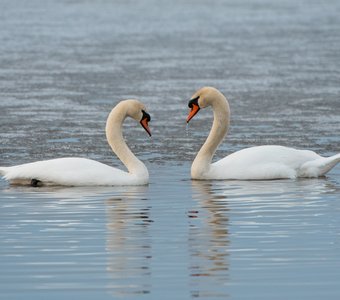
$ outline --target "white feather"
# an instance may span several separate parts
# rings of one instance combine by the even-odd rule
[[[79,186],[90,186],[137,185],[143,185],[148,183],[149,179],[148,171],[144,164],[138,159],[133,154],[127,146],[121,134],[121,125],[125,118],[129,116],[139,121],[143,115],[141,111],[146,109],[138,100],[126,100],[120,102],[112,111],[108,117],[106,129],[107,138],[110,145],[113,150],[126,166],[129,172],[124,171],[104,164],[96,161],[84,158],[73,158],[71,157],[40,161],[9,167],[0,167],[0,174],[12,184],[31,184],[31,179],[39,181],[39,184],[46,185]]]
[[[244,149],[231,154],[220,160],[214,163],[210,163],[214,154],[218,146],[228,131],[230,115],[229,105],[227,99],[216,89],[209,87],[205,87],[196,92],[191,99],[198,99],[197,106],[202,109],[211,105],[214,113],[214,122],[210,133],[207,139],[201,148],[192,164],[191,173],[193,179],[227,179],[250,180],[262,180],[305,177],[318,177],[324,175],[338,163],[340,162],[340,154],[325,158],[312,151],[306,150],[300,150],[283,146],[271,145],[258,146]],[[188,121],[195,115],[192,111],[188,117]]]

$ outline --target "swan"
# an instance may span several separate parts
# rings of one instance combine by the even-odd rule
[[[230,111],[228,101],[220,91],[212,87],[203,87],[194,94],[188,104],[190,111],[187,117],[187,124],[196,115],[201,108],[212,107],[214,118],[213,124],[209,135],[192,163],[191,172],[192,179],[204,180],[209,179],[261,180],[305,178],[309,178],[323,176],[337,164],[340,160],[340,153],[330,157],[323,157],[312,151],[306,150],[302,150],[276,145],[267,145],[250,147],[233,153],[216,162],[212,163],[212,158],[218,146],[227,133],[229,127]]]
[[[130,117],[138,121],[151,137],[151,133],[148,124],[151,118],[143,104],[137,100],[131,99],[119,102],[112,110],[107,119],[105,131],[107,140],[113,151],[128,169],[128,172],[112,167],[90,159],[75,157],[60,158],[29,163],[8,167],[0,167],[0,173],[10,184],[19,185],[41,186],[48,185],[73,186],[104,186],[127,185],[147,185],[150,177],[146,167],[131,151],[124,140],[122,133],[122,125],[126,117]]]

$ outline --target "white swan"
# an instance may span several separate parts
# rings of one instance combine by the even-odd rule
[[[212,128],[207,139],[199,151],[192,164],[191,171],[191,175],[192,179],[226,179],[249,180],[257,180],[278,179],[304,177],[318,177],[324,175],[340,161],[340,154],[325,158],[312,151],[306,150],[299,150],[282,146],[272,145],[258,146],[244,149],[231,154],[220,160],[214,163],[211,162],[216,149],[228,131],[230,114],[229,105],[227,100],[221,92],[214,88],[210,87],[204,87],[196,92],[192,97],[188,105],[191,110],[187,118],[187,123],[192,119],[201,108],[212,106],[214,117]]]
[[[141,124],[151,137],[151,133],[147,123],[150,121],[150,116],[146,111],[145,106],[137,100],[125,100],[117,104],[112,110],[108,117],[106,125],[106,136],[109,144],[114,152],[127,168],[128,172],[109,166],[93,160],[82,158],[73,158],[69,157],[35,162],[9,167],[0,167],[0,174],[12,184],[39,186],[46,185],[79,186],[103,186],[126,185],[143,185],[148,184],[149,178],[149,174],[146,167],[131,151],[126,144],[122,135],[122,124],[126,117],[131,117]]]

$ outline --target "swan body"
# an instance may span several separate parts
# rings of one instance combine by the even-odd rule
[[[73,186],[99,186],[122,185],[135,185],[144,184],[148,183],[144,180],[143,181],[137,176],[121,170],[90,159],[74,157],[68,157],[34,162],[10,167],[3,167],[1,170],[6,180],[8,180],[11,184],[22,185],[31,185],[33,179],[41,182],[36,185],[50,185]]]
[[[225,179],[248,180],[261,180],[280,179],[307,178],[323,176],[338,163],[340,162],[340,154],[325,158],[310,150],[302,150],[276,145],[268,145],[251,147],[235,152],[216,162],[212,163],[212,158],[218,146],[227,133],[229,127],[230,111],[228,102],[224,95],[214,88],[210,87],[204,87],[194,94],[189,102],[189,106],[191,110],[187,118],[187,123],[194,117],[201,108],[211,106],[213,110],[214,116],[213,126],[207,139],[199,151],[193,162],[191,169],[191,175],[192,179]]]
[[[109,115],[106,125],[106,134],[108,142],[113,150],[128,169],[128,172],[112,167],[96,161],[84,158],[73,157],[60,158],[35,162],[9,167],[0,167],[0,174],[12,184],[40,186],[45,185],[78,186],[104,186],[127,185],[143,185],[148,184],[149,176],[146,166],[133,154],[124,141],[122,134],[122,124],[126,117],[132,117],[142,125],[147,132],[151,135],[148,125],[150,118],[143,104],[136,100],[127,100],[119,102]]]

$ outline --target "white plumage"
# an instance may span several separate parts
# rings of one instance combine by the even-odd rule
[[[262,180],[305,177],[303,178],[323,176],[338,163],[340,162],[340,154],[325,158],[309,150],[300,150],[283,146],[271,145],[257,146],[244,149],[231,154],[216,162],[211,163],[214,154],[218,146],[228,131],[230,116],[230,111],[227,99],[217,89],[210,87],[206,87],[197,91],[189,102],[189,106],[191,109],[187,119],[187,123],[191,120],[201,108],[212,106],[214,114],[214,120],[212,128],[207,139],[199,151],[193,162],[191,170],[191,175],[193,179],[227,179],[250,180]]]
[[[130,151],[123,138],[121,131],[122,124],[126,117],[131,117],[140,123],[150,135],[148,124],[150,117],[145,111],[146,110],[143,104],[136,100],[126,100],[120,102],[111,112],[108,118],[106,126],[106,133],[107,139],[112,149],[126,166],[128,170],[128,172],[112,167],[96,161],[84,158],[71,157],[40,161],[9,167],[0,167],[0,174],[12,184],[29,185],[38,185],[87,186],[103,186],[126,185],[143,185],[148,183],[149,179],[148,171],[145,165]]]

